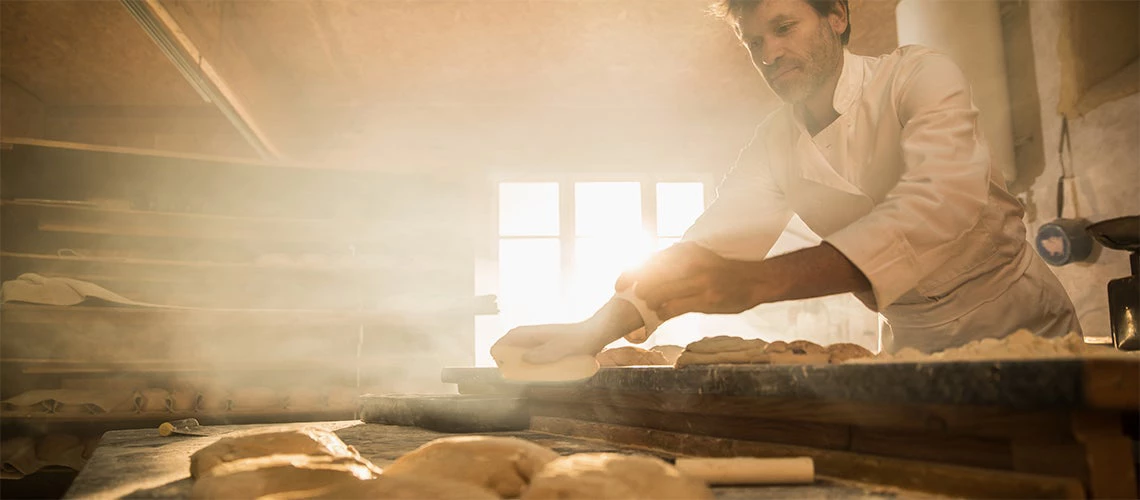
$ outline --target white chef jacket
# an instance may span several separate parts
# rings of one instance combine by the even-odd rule
[[[921,46],[907,46],[881,57],[857,56],[846,51],[833,102],[838,118],[813,138],[792,105],[786,104],[766,118],[718,189],[718,197],[683,237],[731,260],[763,260],[794,213],[863,272],[871,284],[872,292],[855,295],[871,309],[881,313],[884,349],[892,351],[909,346],[929,353],[985,337],[1002,337],[1024,327],[1044,336],[1057,336],[1080,330],[1071,301],[1056,278],[1026,242],[1022,205],[1006,191],[1000,168],[994,168],[964,74],[949,58]],[[626,338],[642,341],[659,323],[653,313],[633,299],[648,327]]]

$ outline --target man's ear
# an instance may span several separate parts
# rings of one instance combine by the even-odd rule
[[[831,11],[828,16],[829,23],[836,36],[842,35],[847,29],[849,22],[849,13],[847,3],[840,0],[835,0],[832,5]]]

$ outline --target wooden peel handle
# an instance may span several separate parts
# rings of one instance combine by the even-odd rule
[[[675,467],[684,474],[701,479],[711,485],[777,484],[809,484],[814,482],[814,464],[810,457],[784,458],[764,458],[736,457],[734,458],[676,458]]]

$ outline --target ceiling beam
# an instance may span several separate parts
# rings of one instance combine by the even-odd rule
[[[205,101],[212,102],[263,159],[271,161],[282,159],[281,152],[272,142],[233,89],[203,55],[170,14],[157,0],[120,0],[151,38]]]

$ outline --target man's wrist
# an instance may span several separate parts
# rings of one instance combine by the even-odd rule
[[[625,300],[613,298],[592,316],[583,322],[587,329],[607,344],[619,339],[632,332],[644,326],[641,316],[634,305]]]

